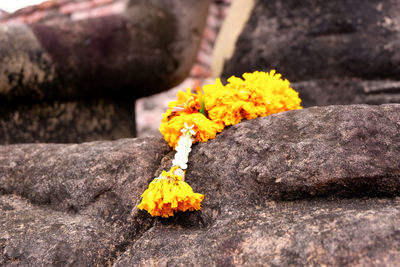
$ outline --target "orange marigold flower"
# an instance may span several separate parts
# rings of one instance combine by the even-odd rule
[[[160,131],[169,145],[177,149],[173,163],[173,167],[167,172],[163,171],[161,175],[153,180],[146,191],[142,195],[142,200],[137,208],[146,210],[153,216],[169,217],[174,215],[174,211],[199,210],[204,195],[193,192],[192,188],[184,181],[184,170],[187,166],[188,157],[192,142],[205,142],[213,138],[227,126],[239,123],[243,119],[253,119],[260,116],[265,116],[275,113],[295,109],[301,109],[301,100],[296,92],[291,88],[288,80],[282,80],[280,75],[273,70],[268,73],[264,72],[244,73],[243,79],[233,76],[228,79],[228,83],[225,87],[218,78],[215,84],[203,86],[204,93],[197,87],[197,94],[193,93],[189,89],[185,92],[178,92],[178,99],[170,103],[167,111],[163,115]]]
[[[162,122],[159,129],[164,138],[168,143],[171,147],[175,148],[177,144],[182,133],[180,132],[182,128],[184,128],[185,122],[188,125],[194,125],[193,129],[196,133],[195,137],[194,142],[205,142],[211,139],[215,138],[216,134],[222,131],[224,127],[222,123],[217,123],[208,119],[207,117],[200,113],[194,113],[190,114],[184,114],[175,116],[171,118],[167,121]]]
[[[243,79],[233,76],[228,79],[228,84],[224,87],[219,79],[212,85],[207,85],[203,87],[205,96],[205,103],[208,116],[210,119],[218,123],[222,123],[226,126],[239,123],[243,118],[247,119],[251,119],[293,109],[301,109],[301,100],[296,92],[291,88],[288,80],[282,80],[280,74],[276,74],[274,69],[268,73],[264,72],[243,73]]]
[[[188,88],[187,92],[178,92],[178,99],[169,104],[169,109],[163,115],[160,131],[169,145],[175,148],[180,136],[180,131],[184,126],[184,122],[195,125],[196,137],[195,142],[204,142],[215,137],[217,133],[227,126],[237,124],[243,119],[251,120],[255,118],[289,110],[297,109],[301,109],[301,100],[296,92],[291,88],[288,80],[282,80],[280,74],[276,74],[275,69],[268,72],[243,73],[243,79],[233,76],[228,79],[228,84],[224,86],[218,78],[214,84],[203,86],[204,94],[197,87],[197,94],[193,93]]]
[[[177,100],[175,101],[171,101],[168,105],[168,110],[163,115],[162,122],[165,122],[171,119],[172,117],[184,114],[198,113],[201,108],[201,98],[202,96],[200,92],[200,94],[196,94],[192,93],[190,88],[188,88],[186,92],[180,91],[178,91],[177,96]],[[197,88],[195,89],[200,90],[201,93],[201,89]]]
[[[175,166],[171,168],[168,172],[163,171],[161,175],[153,180],[149,185],[149,186],[142,195],[142,200],[138,207],[139,209],[148,211],[153,216],[169,217],[174,215],[174,212],[191,210],[190,211],[201,209],[201,203],[204,198],[204,195],[198,193],[194,193],[192,188],[184,180],[184,171]]]

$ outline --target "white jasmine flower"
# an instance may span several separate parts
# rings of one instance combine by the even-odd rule
[[[191,150],[191,146],[194,140],[191,135],[195,135],[195,131],[193,130],[194,124],[193,125],[189,127],[185,121],[184,127],[184,128],[181,129],[182,134],[179,139],[176,148],[175,147],[176,153],[174,159],[172,163],[173,166],[177,166],[184,170],[185,169],[187,168],[188,156]]]
[[[192,129],[194,126],[194,124],[189,127],[185,121],[184,126],[185,127],[180,130],[182,133],[188,133],[193,136],[194,135],[197,133],[193,130]]]

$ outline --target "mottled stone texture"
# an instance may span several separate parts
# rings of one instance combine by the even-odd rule
[[[153,219],[143,212],[138,212],[134,208],[147,184],[153,177],[161,159],[170,150],[162,139],[123,139],[113,142],[98,142],[73,145],[49,144],[0,146],[0,205],[1,209],[0,224],[0,264],[9,265],[61,265],[78,266],[106,265],[113,262],[140,233],[145,231],[151,226]]]
[[[49,103],[45,102],[34,104],[24,104],[13,108],[9,107],[0,107],[0,138],[3,144],[8,144],[17,142],[22,143],[36,143],[40,142],[67,143],[90,141],[109,139],[117,139],[135,135],[135,120],[133,104],[127,101],[111,99],[91,99],[93,100],[73,101],[57,101]]]
[[[125,101],[124,106],[130,105],[123,115],[130,115],[130,119],[122,122],[132,128],[134,117],[132,113],[134,100],[140,97],[146,96],[172,88],[186,78],[196,57],[210,1],[184,0],[153,0],[149,1],[131,0],[125,13],[76,21],[64,21],[56,24],[8,25],[0,25],[0,104],[8,113],[16,110],[21,113],[28,104],[32,110],[42,105],[45,113],[48,106],[54,106],[58,102],[78,102],[77,106],[84,106],[89,102],[104,98],[115,101],[112,108],[117,109],[120,102]],[[44,134],[34,141],[64,142],[63,133],[69,129],[69,125],[60,120],[59,126],[64,128],[60,131],[53,131]],[[92,140],[97,133],[91,133],[88,126],[87,132],[76,136],[77,132],[68,132],[71,141]],[[5,139],[0,136],[0,143],[31,142],[31,138],[25,139],[16,137]],[[133,132],[122,131],[116,136],[129,137],[135,136]],[[105,131],[102,139],[114,139],[115,135]],[[24,130],[26,136],[38,136],[37,132]],[[96,106],[87,105],[90,112],[96,113]],[[6,132],[6,136],[14,136],[13,131]],[[41,125],[41,129],[48,129],[47,125]],[[29,117],[31,113],[25,113],[23,117]],[[102,116],[92,118],[101,120]],[[23,131],[21,127],[14,131]],[[76,118],[78,127],[80,119]],[[45,138],[52,135],[51,139]],[[17,123],[12,121],[13,126]]]
[[[305,102],[305,106],[317,105],[357,103],[387,103],[400,102],[400,90],[398,85],[392,87],[390,93],[386,92],[387,87],[399,80],[400,74],[400,44],[399,40],[400,32],[400,19],[397,15],[400,11],[400,2],[393,0],[375,0],[361,2],[357,0],[346,0],[334,1],[312,0],[300,1],[290,0],[286,1],[276,0],[272,1],[258,0],[247,23],[236,44],[235,50],[231,58],[225,62],[223,76],[238,75],[248,71],[276,69],[292,82],[303,82],[298,87]],[[369,80],[380,83],[379,87],[371,97],[371,92],[361,90]],[[315,101],[308,102],[309,97]]]
[[[218,189],[229,192],[231,200],[238,198],[250,205],[262,202],[265,198],[282,199],[294,199],[315,196],[338,195],[344,196],[395,195],[400,194],[400,163],[399,159],[400,143],[400,104],[376,106],[359,105],[349,106],[330,106],[323,108],[310,108],[300,111],[291,111],[240,123],[222,132],[216,139],[194,148],[189,170],[194,181],[201,181],[199,191],[206,192],[213,189],[208,188],[207,181],[211,179],[218,185],[229,183],[232,188]],[[233,190],[236,186],[241,190]]]
[[[293,83],[292,86],[295,90],[299,92],[299,95],[302,100],[302,107],[332,105],[365,104],[377,105],[384,103],[400,103],[400,81],[392,80],[362,80],[354,78],[350,79],[342,79],[337,78],[333,79],[317,79]]]
[[[208,266],[353,266],[394,266],[400,261],[400,227],[398,223],[400,216],[400,198],[391,199],[315,200],[308,201],[278,202],[271,201],[261,206],[251,205],[246,208],[230,210],[223,209],[218,215],[216,220],[207,227],[181,227],[174,222],[160,222],[145,233],[118,259],[115,266]]]
[[[241,123],[226,129],[213,140],[193,146],[186,178],[194,190],[205,194],[202,211],[181,213],[170,219],[155,219],[135,207],[149,181],[170,165],[174,154],[161,138],[127,139],[111,142],[96,142],[72,145],[36,144],[0,146],[0,263],[6,265],[46,265],[53,264],[76,265],[113,264],[117,266],[193,266],[215,265],[222,266],[289,265],[394,266],[400,259],[400,125],[400,104],[377,106],[358,105],[318,107],[281,113]]]

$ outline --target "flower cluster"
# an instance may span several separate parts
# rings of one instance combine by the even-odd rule
[[[200,210],[201,206],[200,207],[201,202],[204,198],[204,195],[198,193],[194,193],[192,188],[184,180],[184,171],[175,165],[167,172],[163,171],[161,175],[153,180],[149,185],[149,186],[142,195],[142,200],[138,207],[139,209],[148,211],[153,216],[169,217],[174,215],[174,212],[180,211],[195,210]]]
[[[142,200],[138,207],[139,209],[148,211],[153,216],[157,216],[166,217],[173,216],[174,212],[190,210],[191,211],[200,209],[201,202],[204,198],[204,195],[198,193],[194,193],[191,187],[184,180],[185,170],[187,167],[188,157],[194,140],[192,137],[197,133],[193,130],[194,124],[190,126],[185,121],[184,126],[180,131],[181,135],[175,148],[177,152],[172,163],[172,167],[168,172],[163,171],[161,175],[153,180],[149,185],[148,189],[142,194]]]
[[[195,138],[194,142],[205,142],[213,138],[227,126],[237,124],[243,119],[248,120],[284,111],[303,108],[300,106],[301,100],[296,92],[291,88],[288,80],[282,80],[280,75],[273,70],[269,72],[257,72],[243,74],[243,79],[233,76],[227,80],[227,84],[224,86],[218,78],[214,84],[203,86],[204,95],[199,89],[196,93],[192,93],[189,88],[186,92],[179,92],[177,101],[174,101],[169,104],[169,109],[163,114],[163,118],[160,126],[160,131],[170,146],[175,148],[180,136],[180,131],[186,123],[195,125],[194,130],[198,133]]]
[[[258,117],[289,110],[301,109],[301,101],[297,93],[290,86],[289,81],[281,79],[281,75],[272,70],[268,73],[264,72],[244,73],[243,79],[232,76],[228,81],[227,85],[223,85],[219,79],[213,84],[204,86],[203,90],[196,88],[197,93],[192,93],[190,89],[185,92],[178,92],[177,100],[170,103],[168,110],[164,113],[160,127],[160,131],[170,146],[174,148],[177,152],[172,163],[172,167],[168,172],[164,171],[150,183],[148,188],[142,195],[142,201],[137,207],[142,210],[146,210],[153,216],[169,217],[174,215],[174,212],[190,210],[199,210],[204,195],[193,192],[192,188],[184,181],[185,172],[192,143],[206,141],[213,138],[227,126],[234,125],[245,119],[249,120]]]
[[[220,124],[214,122],[210,120],[205,116],[201,113],[200,112],[188,114],[183,115],[181,114],[172,116],[170,119],[162,122],[159,129],[170,146],[174,148],[176,147],[181,134],[180,130],[183,128],[185,123],[191,125],[195,125],[194,129],[197,133],[195,137],[194,142],[206,142],[207,140],[215,138],[216,134],[222,131],[224,127]]]

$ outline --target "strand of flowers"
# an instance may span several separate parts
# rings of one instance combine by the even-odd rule
[[[175,149],[177,152],[172,163],[172,167],[168,172],[163,171],[161,175],[153,180],[146,191],[142,194],[142,201],[137,208],[146,210],[153,216],[169,217],[174,215],[174,212],[180,211],[195,210],[199,210],[201,201],[204,199],[204,195],[193,192],[192,188],[184,181],[185,171],[184,171],[187,167],[188,157],[191,150],[191,145],[194,140],[192,137],[195,133],[195,131],[191,129],[195,126],[193,125],[189,127],[185,122],[184,127],[180,132],[182,133],[179,139],[178,144]]]
[[[273,71],[266,72],[243,73],[243,79],[233,76],[228,79],[228,83],[224,86],[218,78],[214,84],[203,86],[203,90],[196,88],[197,93],[192,93],[190,89],[185,92],[180,91],[177,95],[178,99],[169,103],[169,108],[163,115],[160,131],[169,145],[177,151],[171,168],[168,172],[164,171],[150,183],[148,188],[142,195],[142,202],[138,205],[139,209],[147,210],[153,216],[169,217],[174,215],[174,212],[190,210],[199,210],[201,202],[204,198],[203,194],[194,193],[192,189],[184,180],[185,172],[192,143],[205,142],[213,138],[226,127],[238,123],[244,119],[248,120],[288,110],[301,109],[301,100],[296,92],[291,88],[288,80],[281,79],[281,75]]]

